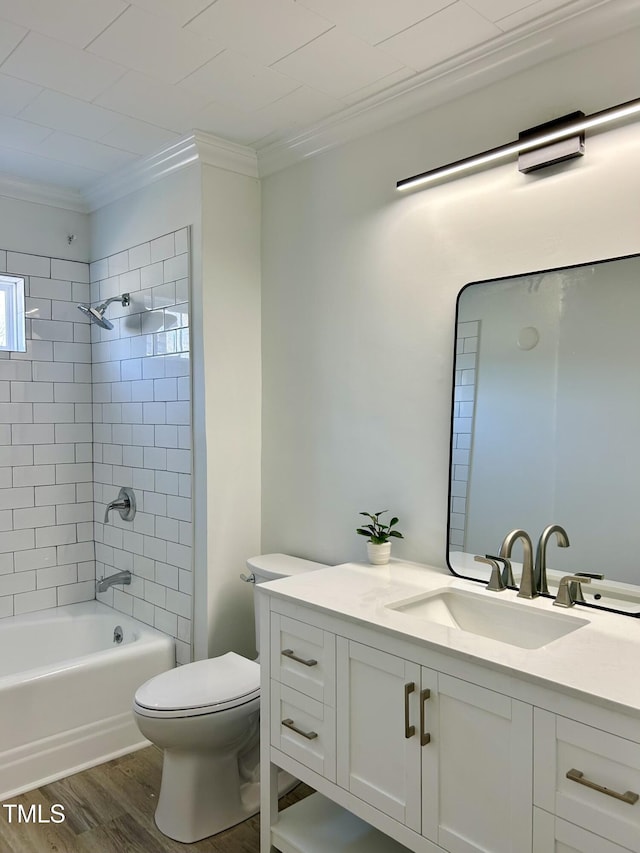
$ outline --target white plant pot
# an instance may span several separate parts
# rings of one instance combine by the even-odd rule
[[[374,565],[384,565],[389,562],[391,549],[391,541],[380,544],[376,544],[371,542],[367,542],[367,551],[369,562]]]

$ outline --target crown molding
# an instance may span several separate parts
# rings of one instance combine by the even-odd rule
[[[88,207],[84,197],[79,191],[45,183],[36,182],[5,174],[0,174],[0,196],[17,200],[60,208],[82,213],[88,212]]]
[[[258,177],[257,155],[254,150],[228,141],[201,131],[195,131],[188,136],[154,154],[139,159],[114,173],[107,175],[91,186],[84,194],[87,210],[93,211],[195,163],[212,166],[252,177]]]
[[[577,0],[573,4],[547,16],[543,28],[538,20],[509,32],[487,44],[472,49],[399,83],[288,138],[271,143],[257,150],[259,173],[263,177],[372,132],[385,128],[479,89],[533,66],[640,25],[640,5],[638,0],[607,0],[593,7],[593,0]]]

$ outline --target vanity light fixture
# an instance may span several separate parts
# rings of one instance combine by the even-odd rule
[[[519,139],[479,153],[398,181],[396,185],[397,190],[402,191],[446,179],[485,165],[508,158],[516,154],[520,155],[520,170],[526,172],[583,154],[584,147],[584,131],[640,114],[640,97],[587,116],[580,113],[574,113],[520,133]],[[523,151],[528,156],[523,159]]]

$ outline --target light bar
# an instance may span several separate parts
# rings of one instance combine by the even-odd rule
[[[569,121],[565,124],[552,130],[513,141],[477,154],[424,172],[398,181],[396,185],[397,190],[402,191],[450,177],[507,158],[520,152],[531,150],[575,135],[589,129],[601,126],[640,113],[640,98],[638,98],[576,120]]]

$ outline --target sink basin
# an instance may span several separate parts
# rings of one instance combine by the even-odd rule
[[[496,600],[471,592],[450,588],[388,604],[388,608],[415,618],[435,623],[526,649],[540,648],[588,624],[588,619],[538,610],[523,603]]]

